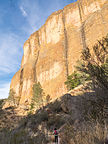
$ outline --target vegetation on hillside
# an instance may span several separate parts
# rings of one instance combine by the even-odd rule
[[[108,89],[108,35],[104,38],[101,39],[103,40],[98,40],[98,42],[93,46],[93,50],[89,51],[91,50],[87,47],[84,51],[83,49],[82,56],[82,61],[79,66],[76,67],[78,71],[83,72],[86,74],[88,74],[95,83],[100,83],[104,88]]]
[[[12,88],[9,90],[9,95],[7,100],[10,103],[15,106],[15,105],[18,105],[19,104],[19,100],[21,100],[19,99],[19,96],[16,95],[16,93],[13,88]],[[13,104],[12,103],[13,103]]]
[[[30,144],[45,144],[49,143],[53,140],[54,136],[52,136],[53,130],[56,127],[59,131],[59,135],[61,139],[61,144],[80,144],[78,143],[85,144],[99,144],[104,142],[106,138],[106,135],[108,131],[107,126],[107,124],[105,120],[106,115],[104,115],[103,110],[108,105],[104,103],[105,96],[103,94],[103,98],[99,102],[95,101],[95,99],[90,102],[89,100],[89,96],[85,95],[80,95],[76,97],[72,97],[72,96],[68,94],[55,101],[50,103],[46,106],[37,110],[35,114],[32,114],[27,116],[22,119],[21,120],[16,128],[12,129],[1,129],[0,134],[1,144],[8,144],[9,142],[12,144],[25,144],[23,143]],[[76,119],[74,118],[76,114],[79,111],[81,115],[80,116],[78,115]],[[7,139],[4,138],[7,137]],[[94,97],[93,95],[92,98]]]
[[[7,99],[0,99],[0,109],[1,109],[3,105],[6,100]]]
[[[73,73],[67,77],[67,81],[65,82],[65,86],[66,85],[68,90],[69,90],[73,89],[79,85],[83,84],[84,82],[90,80],[90,76],[87,74],[75,71]]]
[[[92,50],[91,51],[88,47],[82,51],[82,54],[80,62],[78,60],[78,63],[76,67],[76,71],[74,72],[69,76],[68,77],[66,82],[65,83],[67,86],[68,90],[73,89],[79,85],[84,83],[85,81],[90,80],[91,80],[96,83],[101,84],[104,88],[108,89],[108,35],[105,37],[104,37],[100,40],[94,45]]]
[[[90,86],[93,90],[95,89],[94,99],[91,98],[87,100],[85,97],[83,100],[83,105],[85,105],[84,115],[83,120],[83,128],[80,127],[82,127],[81,125],[77,128],[70,124],[66,125],[64,129],[64,136],[63,134],[61,143],[76,144],[80,144],[78,143],[85,144],[97,144],[104,143],[106,144],[108,142],[107,138],[108,130],[108,112],[107,114],[108,106],[108,94],[107,96],[108,90],[108,36],[104,37],[100,40],[94,45],[92,50],[87,47],[87,48],[82,51],[82,54],[80,62],[78,61],[76,68],[76,71],[74,72],[69,76],[68,77],[66,82],[65,83],[67,86],[68,90],[74,89],[76,87],[81,84],[89,80],[92,80],[92,85]],[[103,93],[99,93],[99,89],[101,89]]]
[[[33,93],[33,95],[31,105],[31,109],[30,107],[31,111],[35,108],[38,109],[39,109],[39,108],[44,106],[44,104],[48,104],[51,100],[50,95],[45,95],[45,94],[40,83],[39,82],[34,84],[32,89]]]
[[[43,105],[43,101],[44,95],[43,90],[39,82],[34,84],[32,90],[33,88],[33,96],[31,105],[31,109],[35,107],[40,108],[38,107]]]
[[[13,101],[15,104],[15,91],[12,89],[10,89],[9,93],[8,100]]]

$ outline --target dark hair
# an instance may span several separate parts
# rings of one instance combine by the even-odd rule
[[[54,130],[57,130],[55,127]]]

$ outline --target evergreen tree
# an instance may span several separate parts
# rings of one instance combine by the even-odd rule
[[[37,107],[39,107],[43,106],[43,101],[44,95],[43,90],[40,83],[39,82],[34,84],[32,90],[33,88],[33,96],[31,106],[31,108],[34,108],[36,106]]]
[[[68,90],[74,89],[76,87],[81,84],[90,79],[89,75],[83,73],[79,73],[75,71],[70,75],[69,75],[66,82],[65,83],[67,87]]]

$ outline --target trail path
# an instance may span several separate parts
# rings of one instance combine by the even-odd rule
[[[53,142],[51,142],[49,143],[47,144],[57,144],[57,143]],[[61,144],[60,143],[60,138],[58,137],[58,144]]]

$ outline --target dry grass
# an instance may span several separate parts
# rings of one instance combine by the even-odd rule
[[[65,143],[72,144],[105,144],[106,138],[107,138],[108,130],[108,126],[107,128],[106,123],[104,126],[99,124],[97,121],[96,124],[92,125],[94,124],[90,125],[84,125],[81,130],[81,128],[79,129],[78,127],[77,129],[74,127],[70,125],[66,125],[64,129],[64,133],[65,134],[61,135],[61,144],[67,144]]]

